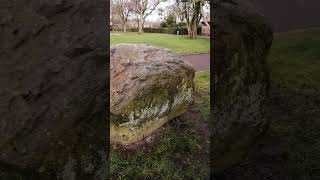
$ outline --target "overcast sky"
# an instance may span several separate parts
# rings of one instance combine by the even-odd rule
[[[147,17],[146,19],[148,22],[152,21],[152,22],[156,21],[160,21],[160,16],[159,18],[158,12],[156,9],[152,14]],[[163,9],[167,9],[165,8],[169,6],[174,3],[175,3],[175,0],[168,0],[165,2],[163,2],[158,5],[157,9],[161,8]],[[208,12],[206,9],[205,12]]]
[[[149,15],[146,19],[148,21],[159,21],[160,19],[159,14],[158,16],[158,11],[156,10],[152,13],[154,14]],[[173,2],[174,4],[174,0],[168,0],[165,2],[163,2],[158,5],[157,9],[161,8],[164,9],[168,6],[172,4]]]

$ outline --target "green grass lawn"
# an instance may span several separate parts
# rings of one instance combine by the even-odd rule
[[[182,54],[206,53],[209,53],[210,49],[210,40],[207,38],[203,37],[199,37],[196,39],[190,39],[186,36],[181,36],[165,34],[150,33],[146,33],[140,34],[132,32],[125,33],[121,32],[112,32],[110,37],[110,41],[111,45],[116,44],[123,43],[127,43],[146,44],[160,47],[165,48],[167,48],[177,53]],[[112,35],[114,34],[121,34],[119,35]]]
[[[210,112],[210,73],[209,71],[205,71],[203,72],[196,72],[194,82],[195,80],[195,88],[197,96],[196,95],[195,101],[196,105],[199,109],[202,115],[202,119],[208,122],[208,120]]]

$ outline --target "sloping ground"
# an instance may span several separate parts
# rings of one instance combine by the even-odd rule
[[[307,28],[320,26],[320,12],[319,14],[320,0],[250,0],[255,6],[258,9],[266,16],[270,18],[270,20],[274,25],[276,32],[282,32],[291,30]]]
[[[257,145],[253,148],[247,159],[241,164],[228,170],[222,174],[216,176],[216,180],[303,180],[313,180],[320,179],[320,50],[320,31],[311,31],[307,32],[287,33],[276,35],[269,59],[271,71],[271,86],[270,97],[266,107],[265,115],[270,122],[270,126],[266,134],[262,136]]]

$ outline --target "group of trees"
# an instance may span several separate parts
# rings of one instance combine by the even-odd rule
[[[166,24],[162,26],[164,26],[175,24],[177,19],[181,22],[180,23],[186,24],[188,31],[188,35],[192,38],[196,38],[197,34],[197,28],[201,20],[206,23],[208,27],[210,27],[209,23],[208,23],[204,14],[204,6],[209,4],[211,2],[208,0],[176,0],[173,4],[164,10],[162,8],[158,11],[160,16],[165,16],[165,20]],[[161,2],[164,2],[168,0],[112,0],[111,8],[114,13],[121,19],[121,23],[123,27],[124,31],[126,31],[126,29],[129,17],[130,17],[137,22],[139,31],[141,34],[143,31],[144,25],[147,17],[153,13]]]
[[[137,22],[140,34],[143,30],[146,18],[154,12],[159,4],[167,0],[112,0],[112,2],[111,7],[115,15],[116,14],[121,20],[123,27],[125,33],[128,20],[131,15],[136,22]]]

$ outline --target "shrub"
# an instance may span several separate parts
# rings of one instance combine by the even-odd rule
[[[182,27],[188,26],[186,25],[188,24],[184,22],[181,22],[177,23],[177,26]]]
[[[155,33],[172,34],[176,34],[177,32],[177,30],[179,30],[179,34],[182,35],[187,35],[188,33],[188,31],[186,27],[163,27],[159,28],[144,28],[144,32],[149,33]],[[138,32],[139,29],[137,28],[127,28],[127,32]],[[123,31],[123,28],[119,27],[114,27],[110,30],[115,31]],[[199,36],[201,33],[201,27],[197,27],[199,28],[197,29]]]
[[[166,22],[162,22],[160,23],[160,27],[164,28],[162,27],[167,27],[167,26]]]

